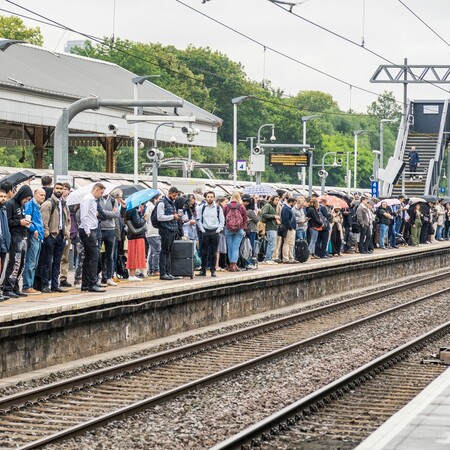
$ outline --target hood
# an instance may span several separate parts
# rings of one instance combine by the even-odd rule
[[[33,193],[29,185],[23,185],[16,194],[15,193],[14,199],[20,204],[23,199],[27,197],[33,197]]]

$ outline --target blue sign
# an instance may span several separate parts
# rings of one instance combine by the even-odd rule
[[[378,197],[379,191],[378,193],[379,186],[379,182],[377,181],[372,181],[371,184],[371,193],[372,197],[374,197],[378,198]]]
[[[440,193],[441,193],[445,194],[446,192],[446,187],[440,187]]]

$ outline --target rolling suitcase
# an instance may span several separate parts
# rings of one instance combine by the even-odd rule
[[[302,263],[307,261],[309,258],[310,254],[307,241],[305,240],[296,240],[295,243],[295,256],[296,260]]]
[[[194,261],[195,245],[195,241],[187,240],[175,240],[174,243],[171,255],[171,269],[170,273],[174,276],[190,277],[192,280],[194,276]]]

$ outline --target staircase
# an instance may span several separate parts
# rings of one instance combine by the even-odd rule
[[[404,191],[407,197],[420,197],[424,195],[428,169],[430,162],[434,157],[436,152],[436,148],[438,141],[438,134],[421,134],[410,131],[407,140],[403,160],[406,164],[403,174],[405,187]],[[410,148],[415,146],[416,150],[419,155],[420,163],[415,174],[416,180],[411,180],[412,175],[409,170],[409,164],[408,159]],[[393,196],[397,196],[402,193],[402,177],[400,177],[397,184],[393,186],[392,193]]]

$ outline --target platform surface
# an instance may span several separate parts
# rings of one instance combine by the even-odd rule
[[[389,419],[369,437],[358,446],[355,450],[450,450],[450,369],[448,369],[404,407]]]
[[[189,291],[194,288],[211,288],[229,285],[234,280],[244,281],[249,280],[254,281],[268,276],[275,276],[283,274],[307,272],[313,269],[336,267],[342,266],[350,262],[377,261],[397,255],[403,255],[443,248],[450,248],[450,240],[417,247],[406,247],[384,250],[376,249],[373,254],[344,254],[340,257],[333,257],[325,259],[311,259],[304,263],[268,265],[259,264],[258,270],[242,271],[238,273],[232,273],[225,271],[217,271],[217,278],[211,278],[209,270],[206,277],[187,278],[171,281],[163,281],[156,277],[145,278],[141,281],[130,282],[124,279],[115,287],[107,287],[105,293],[96,293],[82,292],[78,289],[69,288],[67,293],[58,293],[31,295],[25,298],[11,299],[0,303],[0,324],[14,320],[21,320],[34,317],[100,306],[124,301],[144,298],[148,295],[164,295],[169,293],[174,295]],[[69,282],[73,283],[73,273],[69,273]]]

